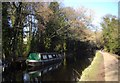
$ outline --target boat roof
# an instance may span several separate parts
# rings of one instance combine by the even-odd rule
[[[54,53],[56,52],[51,53],[43,52],[45,53],[38,53],[40,54],[60,54],[58,53]],[[39,52],[32,52],[29,54],[33,53],[37,53]]]

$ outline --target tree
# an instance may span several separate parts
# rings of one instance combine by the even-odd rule
[[[10,33],[12,30],[10,27],[8,19],[8,11],[7,11],[9,7],[9,4],[11,3],[2,3],[2,34],[3,42],[2,40],[3,47],[2,45],[3,49],[3,53],[7,59],[11,53],[11,43],[10,45],[11,37],[12,33]]]
[[[7,2],[3,3],[2,4],[3,8],[2,9],[3,13],[2,11],[2,19],[3,17],[2,22],[3,20],[2,24],[3,42],[3,53],[5,54],[6,58],[9,57],[14,58],[14,59],[18,57],[18,56],[22,56],[23,54],[24,49],[23,48],[24,44],[23,43],[24,30],[23,30],[25,26],[25,23],[24,23],[27,18],[26,17],[28,14],[27,10],[28,10],[26,6],[28,5],[26,3],[18,2],[14,2],[8,3],[10,2],[6,3]]]
[[[118,22],[119,22],[117,18],[115,16],[109,15],[105,15],[107,16],[103,17],[103,22],[101,24],[103,28],[103,37],[104,47],[107,51],[118,54],[120,53],[120,45],[119,41],[120,41],[118,30],[119,26],[118,28]]]

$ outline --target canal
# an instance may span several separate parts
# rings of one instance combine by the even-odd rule
[[[30,68],[18,69],[8,68],[4,68],[2,74],[2,82],[8,81],[9,82],[16,82],[14,81],[18,82],[27,83],[29,81],[34,83],[34,82],[38,83],[37,82],[41,83],[39,82],[46,81],[77,81],[79,80],[83,70],[90,64],[90,61],[87,59],[82,59],[78,60],[72,61],[67,61],[67,63],[65,64],[61,62],[50,65],[40,68],[41,67],[35,68],[34,67],[32,68],[28,67]]]

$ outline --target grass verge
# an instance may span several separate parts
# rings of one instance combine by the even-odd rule
[[[101,64],[103,67],[104,61],[103,57],[99,51],[97,51],[95,56],[90,66],[87,67],[82,73],[82,75],[80,81],[98,81],[99,80],[98,77],[99,72],[100,74],[99,70],[101,69]]]

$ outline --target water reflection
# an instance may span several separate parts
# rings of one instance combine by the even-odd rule
[[[64,66],[62,63],[58,63],[51,65],[50,65],[43,67],[36,67],[28,68],[21,70],[23,69],[18,70],[10,68],[4,68],[4,72],[2,74],[2,82],[7,82],[5,81],[11,82],[15,82],[30,83],[28,82],[33,83],[35,83],[40,82],[38,83],[45,81],[78,81],[78,79],[79,79],[82,72],[85,67],[88,67],[86,66],[86,62],[85,60],[81,61],[83,60],[78,60],[80,61],[71,64],[71,63]]]
[[[59,68],[62,64],[63,63],[58,63],[56,64],[55,64],[41,68],[39,67],[33,67],[27,70],[28,71],[24,73],[23,78],[23,79],[25,83],[29,81],[32,82],[36,81],[34,82],[38,81],[42,81],[42,76],[43,78],[44,74],[51,72]]]

